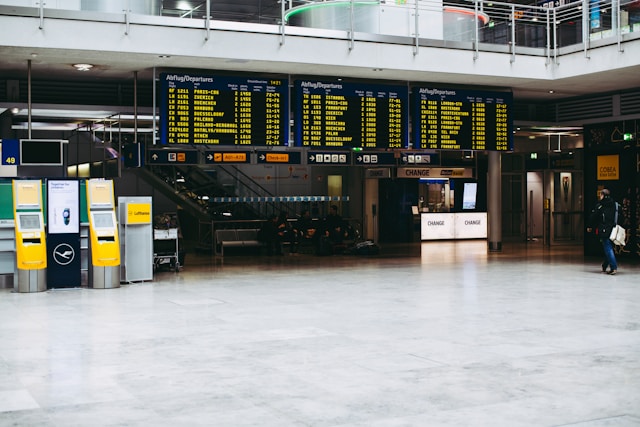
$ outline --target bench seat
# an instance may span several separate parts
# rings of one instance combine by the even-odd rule
[[[216,238],[216,255],[224,257],[224,247],[260,247],[265,244],[258,239],[260,229],[224,229],[222,230],[216,230],[215,236]]]

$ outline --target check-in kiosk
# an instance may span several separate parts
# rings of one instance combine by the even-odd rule
[[[120,286],[120,253],[118,225],[116,219],[114,202],[113,181],[101,179],[89,179],[86,186],[90,235],[89,242],[90,263],[88,275],[89,287],[96,288],[116,288]]]
[[[42,207],[42,184],[40,180],[13,180],[13,187],[16,256],[16,270],[14,274],[14,291],[23,293],[44,291],[47,289],[46,282],[47,252]]]

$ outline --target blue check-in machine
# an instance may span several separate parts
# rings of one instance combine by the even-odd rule
[[[109,180],[99,179],[89,179],[86,186],[90,236],[89,241],[90,264],[88,277],[89,287],[106,289],[120,287],[120,250],[118,224],[116,220],[114,199],[113,182]]]
[[[40,180],[13,180],[13,196],[15,231],[16,259],[16,269],[14,275],[14,291],[24,293],[46,291],[46,280],[47,256],[45,233],[43,217],[42,184]]]

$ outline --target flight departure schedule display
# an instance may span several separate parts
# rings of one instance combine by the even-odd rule
[[[288,111],[288,87],[287,80],[256,77],[248,78],[220,77],[196,75],[164,73],[160,75],[161,89],[160,137],[163,144],[192,144],[252,146],[285,146],[288,140]]]
[[[511,109],[512,105],[512,94],[508,92],[495,92],[419,87],[413,87],[413,148],[425,149],[509,151],[513,149]]]
[[[352,148],[356,147],[368,149],[406,148],[408,144],[408,88],[403,86],[354,84],[349,83],[312,81],[305,80],[295,82],[295,138],[297,146],[319,148]]]

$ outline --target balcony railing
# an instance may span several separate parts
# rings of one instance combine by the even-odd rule
[[[116,22],[124,22],[128,27],[132,22],[156,25],[195,27],[202,28],[208,40],[212,31],[218,29],[259,32],[280,34],[282,44],[291,34],[318,37],[345,38],[353,49],[360,40],[414,45],[414,55],[419,54],[420,47],[442,47],[473,50],[478,54],[482,51],[498,51],[512,54],[514,61],[517,54],[546,56],[551,60],[559,55],[584,50],[586,56],[592,47],[622,43],[628,40],[640,38],[640,0],[582,0],[566,3],[562,0],[553,0],[539,6],[476,0],[439,1],[435,0],[350,0],[314,1],[284,0],[272,3],[255,0],[222,3],[211,0],[193,2],[190,9],[180,9],[179,5],[185,3],[172,0],[96,0],[92,2],[68,1],[55,3],[63,6],[56,9],[43,0],[30,2],[36,7],[21,7],[24,1],[0,0],[0,14],[18,16],[38,16],[41,29],[49,18],[77,19]],[[78,9],[71,9],[69,5],[77,5]],[[238,23],[229,27],[229,22]]]

